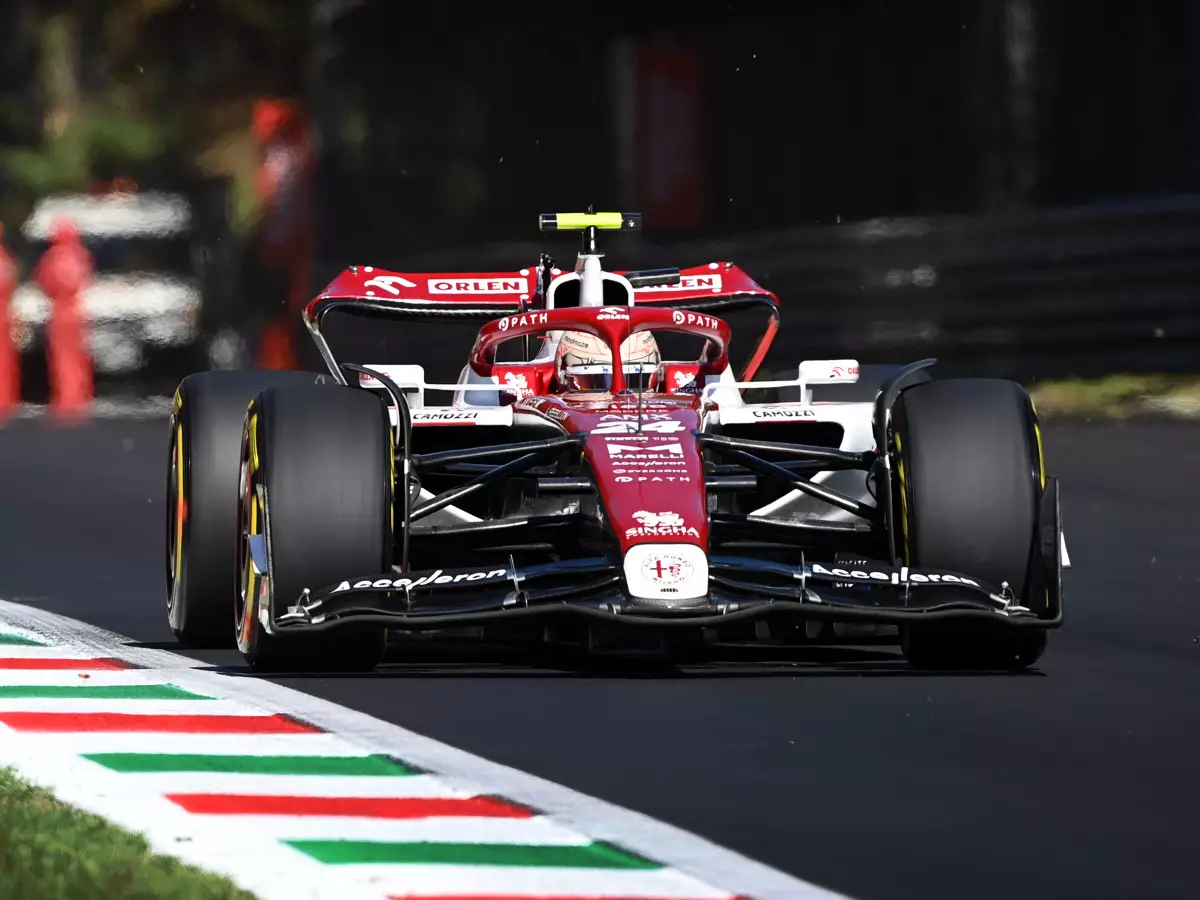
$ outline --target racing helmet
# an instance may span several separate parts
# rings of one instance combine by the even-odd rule
[[[562,332],[557,351],[556,368],[559,384],[567,390],[594,392],[603,392],[611,390],[613,365],[608,345],[600,337],[584,332]],[[627,388],[636,391],[651,391],[655,389],[660,356],[658,344],[650,332],[638,332],[627,337],[619,349]]]

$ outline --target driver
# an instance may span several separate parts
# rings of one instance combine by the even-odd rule
[[[600,338],[589,333],[568,331],[562,333],[557,350],[556,368],[559,384],[566,390],[593,392],[607,392],[612,386],[612,360],[608,345]],[[657,384],[657,371],[660,360],[659,348],[652,334],[648,332],[636,332],[625,339],[620,349],[627,389],[635,391],[654,391]]]

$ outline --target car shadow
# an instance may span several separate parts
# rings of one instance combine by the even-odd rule
[[[188,652],[204,664],[198,668],[232,677],[261,678],[281,683],[320,680],[371,680],[426,678],[556,679],[567,678],[626,680],[646,679],[765,678],[848,678],[1045,677],[1038,669],[1015,672],[1003,670],[916,670],[906,662],[894,642],[845,645],[729,645],[666,658],[630,655],[589,655],[580,651],[451,643],[391,646],[384,661],[372,672],[283,672],[264,674],[251,671],[234,651]],[[180,652],[183,648],[170,642],[134,645]]]

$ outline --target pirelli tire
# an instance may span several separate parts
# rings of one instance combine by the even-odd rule
[[[1022,603],[1040,616],[1047,615],[1048,597],[1030,576],[1035,557],[1040,495],[1045,486],[1044,462],[1035,410],[1027,392],[1016,382],[993,379],[951,379],[915,385],[902,393],[893,408],[891,437],[895,456],[894,511],[898,552],[909,566],[959,571],[998,586],[1007,583]],[[1036,662],[1046,649],[1046,629],[986,623],[966,625],[913,626],[901,630],[902,652],[917,668],[1022,669]]]
[[[305,634],[270,633],[265,622],[275,620],[300,598],[304,589],[316,589],[354,576],[391,571],[393,559],[394,495],[394,441],[386,405],[372,393],[349,387],[292,386],[269,389],[254,398],[246,415],[241,444],[241,489],[237,517],[240,540],[237,564],[239,576],[237,645],[248,664],[259,672],[368,671],[378,665],[384,653],[386,633],[380,626],[347,626]],[[250,548],[251,535],[265,535],[267,564],[265,574],[256,571]]]
[[[194,648],[233,648],[235,639],[234,600],[238,586],[234,564],[237,541],[236,511],[238,502],[239,448],[246,411],[255,394],[272,386],[312,385],[329,377],[311,372],[238,370],[201,372],[185,377],[176,390],[170,419],[166,495],[166,588],[169,625],[179,641]]]

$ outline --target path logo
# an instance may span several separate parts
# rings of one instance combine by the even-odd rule
[[[699,533],[696,528],[687,526],[682,517],[677,513],[671,511],[661,512],[652,512],[644,510],[639,510],[633,514],[632,518],[638,522],[638,526],[626,529],[626,538],[649,536],[689,536],[699,538]]]
[[[713,330],[717,330],[719,326],[719,320],[711,316],[691,312],[685,313],[677,310],[672,312],[672,322],[677,325],[695,325]]]
[[[520,327],[541,324],[546,324],[548,321],[548,314],[544,312],[538,313],[526,314],[510,316],[499,320],[498,328],[501,332],[506,331],[511,327]]]

